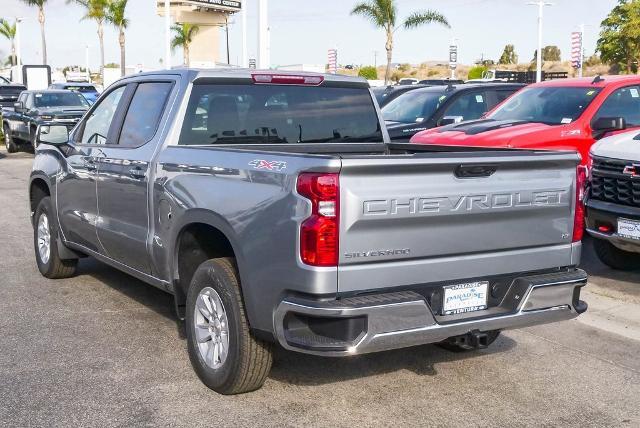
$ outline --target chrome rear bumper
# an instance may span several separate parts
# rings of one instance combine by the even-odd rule
[[[443,324],[439,324],[423,296],[412,291],[360,296],[340,300],[318,301],[295,298],[284,300],[278,307],[274,316],[274,325],[278,342],[287,349],[312,354],[330,356],[346,356],[439,342],[451,337],[478,331],[501,330],[519,328],[571,319],[586,311],[587,304],[579,300],[580,288],[587,284],[587,274],[581,270],[518,278],[529,282],[529,287],[516,311],[508,314]],[[340,339],[317,333],[322,328],[335,332],[336,328],[346,330]],[[305,326],[305,322],[317,325],[316,329]]]

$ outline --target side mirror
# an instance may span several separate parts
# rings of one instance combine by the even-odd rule
[[[459,123],[463,121],[465,117],[461,116],[445,116],[438,121],[437,126],[444,126]]]
[[[622,130],[626,129],[626,122],[624,118],[620,117],[603,117],[596,119],[592,125],[592,131],[597,132],[604,133],[612,131]]]
[[[38,145],[42,143],[57,146],[64,145],[69,142],[69,133],[67,127],[63,125],[42,125],[38,127],[36,135],[36,144]]]
[[[22,101],[18,101],[14,103],[14,110],[19,113],[21,113],[25,111],[24,105]]]

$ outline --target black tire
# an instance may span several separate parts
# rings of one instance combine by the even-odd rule
[[[203,383],[211,389],[221,394],[230,395],[253,391],[260,388],[266,379],[272,364],[272,344],[255,338],[251,333],[243,303],[235,259],[231,258],[218,258],[203,262],[194,273],[187,295],[186,316],[186,329],[189,357],[195,371]],[[201,291],[206,288],[211,288],[217,292],[226,315],[228,330],[228,352],[225,360],[220,367],[214,369],[204,361],[196,339],[196,304]]]
[[[40,201],[36,209],[34,220],[34,247],[36,262],[40,273],[45,277],[52,279],[68,278],[75,274],[78,261],[77,259],[64,260],[60,258],[57,247],[58,231],[57,224],[54,220],[55,216],[50,197],[46,196]],[[49,255],[48,260],[43,260],[42,256],[39,250],[39,235],[38,231],[41,217],[46,216],[49,230]]]
[[[469,335],[464,335],[466,336],[461,336],[450,338],[442,342],[438,343],[438,346],[449,351],[454,352],[467,352],[475,350],[479,348],[469,343],[470,341]],[[491,331],[483,332],[487,335],[486,344],[487,347],[493,344],[497,340],[500,335],[500,330],[493,330]]]
[[[594,239],[593,243],[596,254],[601,261],[608,266],[614,269],[625,271],[640,270],[640,253],[627,252],[616,247],[612,244],[604,240],[598,239]]]
[[[3,126],[4,141],[8,153],[15,153],[18,151],[18,147],[15,141],[11,135],[10,129],[6,122]]]

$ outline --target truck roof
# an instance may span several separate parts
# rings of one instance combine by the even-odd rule
[[[367,87],[369,86],[367,80],[361,77],[349,76],[337,74],[326,74],[300,71],[268,70],[240,68],[225,68],[209,69],[187,68],[178,68],[176,69],[152,71],[125,77],[125,79],[142,76],[175,75],[179,75],[191,81],[199,79],[213,78],[246,79],[251,79],[253,75],[295,76],[299,76],[312,77],[319,76],[323,77],[324,81],[335,82],[347,82],[353,84],[361,84]]]
[[[573,78],[569,79],[560,79],[541,82],[530,85],[532,87],[588,87],[603,88],[612,85],[624,86],[629,84],[640,83],[640,76],[636,75],[608,75],[600,77],[599,81],[595,81],[596,77]]]

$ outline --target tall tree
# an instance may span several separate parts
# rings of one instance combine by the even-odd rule
[[[507,45],[506,45],[500,58],[498,62],[498,64],[517,64],[518,62],[518,57],[515,51],[515,48],[513,44],[509,44]]]
[[[450,26],[446,18],[441,14],[435,11],[430,10],[414,12],[399,25],[397,23],[397,0],[369,0],[357,4],[350,13],[353,15],[360,15],[372,22],[376,27],[384,29],[386,33],[386,42],[385,47],[387,54],[387,66],[385,76],[385,84],[388,83],[390,77],[394,43],[394,34],[401,28],[410,29],[431,23],[439,23],[449,28]]]
[[[601,23],[601,30],[596,50],[600,53],[602,61],[611,65],[616,65],[625,70],[628,74],[636,72],[638,68],[637,61],[640,56],[640,1],[636,0],[620,0],[619,3]]]
[[[200,28],[198,25],[186,23],[173,25],[171,28],[174,34],[171,42],[171,46],[174,50],[178,47],[182,47],[183,51],[184,64],[188,67],[190,64],[190,45],[193,41],[193,37],[197,34]]]
[[[544,47],[542,51],[542,62],[549,61],[554,62],[561,61],[561,51],[558,47],[553,45],[549,45]],[[532,63],[536,63],[537,59],[538,51],[535,49],[533,58]]]
[[[105,63],[104,42],[104,24],[107,16],[107,12],[109,5],[109,0],[67,0],[67,3],[75,3],[85,7],[85,13],[82,18],[82,20],[92,20],[96,22],[98,27],[97,32],[99,38],[100,50],[100,72],[103,84],[104,82],[104,67]]]
[[[16,35],[16,23],[12,24],[8,21],[0,17],[0,35],[1,35],[10,41],[11,45],[11,54],[10,61],[11,65],[16,65],[17,58],[16,57],[15,39]]]
[[[125,31],[129,24],[129,20],[125,15],[128,0],[111,0],[109,4],[106,18],[108,22],[117,27],[119,32],[120,60],[121,76],[124,77],[126,72],[126,61],[125,38]]]
[[[38,20],[40,25],[41,35],[42,57],[42,62],[45,66],[47,63],[47,52],[45,32],[45,17],[44,6],[47,2],[47,0],[21,0],[25,3],[30,6],[34,6],[38,8]]]

